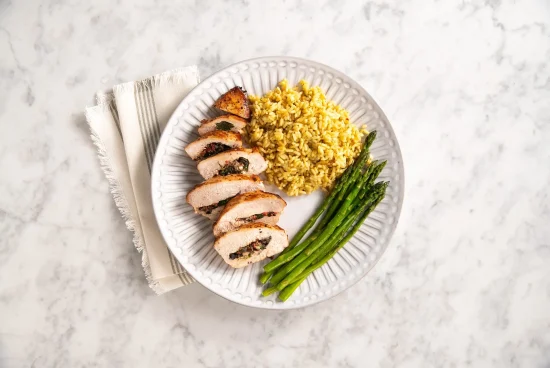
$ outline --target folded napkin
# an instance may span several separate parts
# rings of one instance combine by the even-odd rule
[[[97,94],[97,106],[86,108],[86,115],[91,131],[92,140],[97,147],[100,163],[108,181],[116,204],[126,222],[127,227],[133,234],[133,241],[138,251],[142,253],[142,266],[150,286],[158,295],[195,281],[183,269],[167,247],[157,225],[153,210],[151,192],[151,172],[156,148],[168,120],[175,109],[187,93],[199,83],[199,75],[196,65],[166,72],[143,80],[116,85],[110,92]]]

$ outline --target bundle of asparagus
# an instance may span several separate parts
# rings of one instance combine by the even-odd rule
[[[387,161],[366,165],[369,155],[369,150],[376,136],[376,131],[372,131],[367,137],[361,152],[353,164],[349,166],[340,178],[333,189],[313,215],[299,231],[292,240],[288,247],[275,259],[264,266],[264,272],[260,278],[260,282],[264,284],[269,281],[270,286],[263,291],[262,295],[267,296],[275,292],[279,292],[279,299],[286,301],[304,280],[314,271],[330,260],[348,241],[358,230],[367,217],[383,199],[389,182],[374,182],[384,167]],[[311,229],[324,213],[319,223],[308,237],[300,243],[305,234]]]

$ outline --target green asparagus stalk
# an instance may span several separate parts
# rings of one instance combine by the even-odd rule
[[[344,202],[338,199],[340,198],[336,198],[331,204],[331,205],[327,210],[325,214],[319,223],[318,227],[320,228],[324,228],[328,222],[330,222],[342,204]],[[369,175],[369,170],[372,170],[372,166],[369,165],[366,172],[364,173],[362,178],[355,178],[360,180],[365,178],[365,176]],[[350,188],[354,188],[357,185],[359,185],[357,181],[356,181],[350,185]],[[351,192],[347,194],[349,195],[352,192],[350,191]]]
[[[362,166],[353,164],[353,165],[348,166],[328,196],[317,210],[292,239],[290,243],[279,256],[289,252],[293,248],[294,248],[303,237],[315,223],[321,214],[327,210],[331,205],[336,197],[345,186],[347,189],[347,182],[354,171]],[[356,162],[360,160],[364,162],[363,156],[368,158],[368,150],[377,133],[374,131],[369,134],[361,152]],[[260,278],[260,282],[264,283],[268,281],[273,272],[267,271],[264,266],[265,273]],[[373,139],[369,140],[368,138],[374,133]],[[273,271],[275,268],[269,268]]]
[[[278,291],[277,287],[276,286],[272,286],[267,288],[262,292],[262,296],[266,297]]]
[[[275,286],[283,280],[297,265],[297,264],[290,261],[282,265],[282,267],[278,268],[275,273],[269,281],[271,285]],[[299,245],[305,249],[319,236],[323,229],[316,229],[315,233],[307,239],[304,243]],[[263,296],[268,296],[274,291],[278,289],[271,287],[266,289],[262,293]]]
[[[357,185],[363,185],[360,183],[368,183],[365,185],[370,186],[374,180],[376,178],[372,176],[375,169],[376,171],[376,166],[375,161],[368,166],[366,171],[360,179],[359,178],[360,182],[353,183]],[[320,228],[324,226],[333,218],[328,212],[327,216],[323,217],[323,218],[319,224]],[[342,201],[333,202],[334,206],[335,207],[329,210],[337,210],[342,203]],[[351,187],[348,194],[349,195],[353,189],[353,187]],[[360,196],[364,198],[364,194]],[[370,178],[374,178],[371,181]]]
[[[275,285],[285,278],[288,273],[292,270],[293,265],[291,266],[289,262],[287,262],[281,266],[283,267],[278,268],[275,273],[272,277],[270,281],[271,285]],[[320,228],[315,230],[314,234],[313,234],[300,245],[304,249],[308,247],[319,235],[323,229]]]
[[[335,189],[336,191],[339,188],[335,188],[329,197],[327,197],[321,206],[312,217],[300,230],[293,238],[289,245],[279,254],[279,257],[287,253],[296,246],[299,241],[303,236],[313,225],[316,221],[320,215],[330,204],[336,195]],[[273,268],[268,268],[271,266],[268,266],[272,261],[264,266],[264,273],[260,277],[260,281],[263,285],[270,280],[282,265],[282,264]],[[320,227],[305,240],[306,242],[313,238],[314,239],[319,232]],[[268,270],[265,269],[267,265]]]
[[[295,249],[295,253],[291,254],[282,255],[277,258],[281,262],[279,265],[286,263],[283,267],[279,268],[273,276],[270,281],[271,284],[275,285],[285,278],[298,264],[297,262],[292,262],[292,260],[305,250],[309,250],[310,245],[322,234],[326,227],[324,226],[319,226],[311,236],[302,243]],[[342,219],[350,213],[355,207],[345,204],[349,202],[353,202],[356,197],[360,195],[362,198],[364,195],[364,191],[368,189],[367,184],[369,176],[365,175],[345,201],[337,215]],[[355,202],[361,203],[359,200]],[[334,221],[338,221],[335,218]]]
[[[321,205],[313,215],[302,227],[299,231],[293,238],[290,243],[283,251],[280,255],[287,253],[298,244],[298,243],[303,237],[310,229],[315,223],[322,213],[328,208],[342,188],[344,184],[348,179],[351,174],[352,170],[352,165],[350,165],[344,172],[331,192],[325,199]],[[260,282],[264,284],[269,280],[276,269],[272,269],[263,273],[260,278]]]
[[[350,196],[347,197],[344,204],[341,209],[330,224],[323,229],[318,236],[313,236],[295,248],[295,251],[276,259],[282,262],[288,262],[273,278],[271,283],[276,284],[296,267],[306,260],[309,255],[328,240],[330,236],[334,233],[336,229],[344,219],[349,212],[348,210],[352,208],[353,201],[361,189],[360,187],[356,187]]]
[[[382,161],[384,162],[374,164],[369,167],[369,176],[365,184],[367,188],[370,188],[378,177],[379,175],[386,165],[387,161]],[[364,197],[365,193],[363,193]]]
[[[368,160],[370,147],[375,139],[378,132],[372,131],[367,137],[363,148],[358,158],[354,164],[355,168],[353,172],[352,176],[343,190],[339,193],[338,197],[341,202],[344,198],[344,197],[348,195],[350,190],[354,182],[358,179],[362,172],[362,169],[367,161]]]
[[[259,279],[260,283],[265,284],[269,281],[275,272],[275,270],[270,270],[272,271],[262,273],[262,274]]]
[[[267,271],[273,270],[281,265],[290,261],[303,252],[307,252],[308,255],[311,254],[311,247],[315,246],[314,250],[326,240],[334,230],[338,224],[342,221],[343,217],[347,214],[347,210],[359,192],[361,187],[357,185],[352,192],[344,201],[341,208],[334,218],[326,227],[317,238],[310,242],[306,241],[298,245],[285,254],[280,255],[274,260],[264,266],[264,270]]]
[[[352,238],[362,225],[366,219],[370,214],[385,197],[385,189],[370,206],[365,210],[363,214],[351,229],[339,243],[336,247],[331,250],[326,254],[319,259],[312,265],[308,267],[305,271],[309,274],[326,262],[335,254]],[[388,186],[386,185],[384,189]]]
[[[384,193],[388,184],[380,182],[375,185],[372,190],[370,190],[364,203],[351,214],[346,219],[338,229],[332,234],[332,238],[319,247],[312,255],[306,258],[305,253],[296,259],[293,263],[298,262],[298,258],[303,257],[303,261],[298,265],[295,266],[291,272],[287,274],[285,278],[277,285],[277,289],[281,290],[291,283],[299,279],[304,270],[313,263],[331,250],[347,232],[364,211],[368,210],[372,204],[376,202],[380,196],[384,194]]]
[[[293,283],[282,290],[279,294],[279,299],[284,302],[285,301],[290,297],[299,286],[307,277],[308,276],[306,276]]]
[[[345,182],[343,186],[338,195],[337,199],[332,202],[330,207],[327,210],[325,215],[320,222],[319,226],[323,226],[331,220],[334,213],[337,211],[345,196],[349,194],[351,189],[353,188],[353,185],[360,175],[364,166],[368,159],[370,147],[376,137],[377,133],[376,131],[372,131],[367,137],[365,141],[364,145],[360,154],[357,158],[352,166],[353,166],[352,174],[348,181]]]
[[[278,268],[275,273],[272,277],[270,281],[271,285],[276,285],[286,278],[289,273],[297,266],[297,263],[288,261],[283,267]],[[363,185],[359,185],[361,189],[358,196],[360,201],[355,201],[355,207],[361,207],[366,202],[362,200],[365,196],[365,194],[371,190],[376,190],[383,183],[377,183],[372,188],[367,184],[371,181],[369,177],[365,176]],[[315,231],[308,239],[299,246],[304,248],[302,249],[307,249],[311,243],[315,240],[324,229],[319,227]],[[350,206],[346,214],[350,213],[355,208]],[[267,289],[263,294],[265,297],[265,293],[271,293],[272,290]],[[344,226],[340,226],[339,228],[344,228]],[[383,168],[383,164],[380,169]]]
[[[361,200],[362,202],[363,209],[368,208],[374,203],[378,200],[379,196],[383,196],[389,183],[390,182],[378,182],[369,189],[365,190],[366,194],[365,198]],[[325,252],[317,250],[310,258],[311,259],[310,264],[317,262],[320,258],[326,254],[326,249],[333,249],[329,246],[323,246]],[[332,246],[334,246],[342,240],[346,233],[344,232],[339,239],[336,238],[332,239]],[[345,230],[349,230],[349,227]]]
[[[342,187],[347,180],[352,170],[351,171],[351,164],[345,171],[336,185],[327,197],[326,197],[321,205],[312,216],[302,227],[299,231],[293,238],[289,246],[285,250],[292,247],[297,244],[315,223],[324,211],[329,207],[333,200],[340,191]]]
[[[329,249],[337,243],[345,234],[357,219],[364,209],[365,208],[359,208],[346,218],[346,220],[336,230],[326,242],[311,256],[304,259],[301,263],[297,265],[289,272],[285,274],[283,279],[276,284],[274,282],[274,287],[278,290],[282,290],[291,283],[299,279],[306,268],[311,264],[313,259],[318,252],[323,252],[326,246]]]
[[[279,256],[278,258],[294,249],[299,242],[303,237],[316,222],[319,217],[325,212],[325,214],[317,227],[319,231],[331,220],[335,211],[339,209],[342,196],[342,192],[348,192],[348,188],[352,188],[354,183],[360,175],[363,167],[368,159],[370,147],[376,137],[376,130],[368,135],[360,154],[352,165],[347,168],[329,195],[313,215],[293,238],[291,242]],[[263,285],[272,278],[272,283],[278,283],[288,271],[280,268],[285,262],[269,266],[273,261],[264,266],[264,273],[260,276],[260,281]],[[370,176],[372,170],[375,166],[370,164],[365,175]],[[316,238],[312,235],[317,235],[320,231],[309,236],[311,237],[310,243]],[[278,273],[274,272],[279,268]]]
[[[300,276],[300,278],[284,288],[279,295],[279,300],[286,301],[298,287],[309,275],[329,261],[351,238],[359,229],[368,216],[384,198],[386,192],[383,192],[364,212],[363,214],[346,236],[340,241],[336,247],[314,264],[309,266],[305,270]]]
[[[290,273],[292,269],[287,262],[281,269],[280,267],[270,281],[273,286],[267,288],[262,292],[262,296],[268,296],[277,291],[283,289],[278,287],[280,282]],[[345,223],[337,229],[338,234],[333,234],[333,237],[329,240],[334,243],[333,238],[338,242],[345,233],[345,232],[353,222],[354,217],[353,214],[346,218]],[[310,236],[306,241],[309,245],[313,239],[312,240]],[[355,210],[362,205],[359,204],[354,207],[354,211]],[[320,229],[315,230],[319,231]]]
[[[265,296],[269,295],[275,291],[282,289],[277,287],[279,283],[289,275],[296,266],[296,264],[291,262],[287,262],[283,267],[279,269],[271,279],[270,283],[275,286],[265,289],[262,295]],[[351,223],[348,224],[344,223],[343,225],[337,228],[337,233],[333,235],[329,241],[339,236],[338,233],[347,229],[347,227],[351,226]],[[307,244],[305,247],[309,246],[309,245],[315,239],[311,237],[306,240]],[[350,214],[345,221],[353,219],[353,214]]]

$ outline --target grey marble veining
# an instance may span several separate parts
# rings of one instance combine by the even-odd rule
[[[173,3],[152,1],[3,1],[0,9],[0,367],[448,367],[550,367],[550,148],[550,2],[542,0],[508,1],[451,0],[447,1],[202,1]],[[333,66],[359,81],[383,107],[399,137],[406,168],[406,197],[400,223],[387,253],[367,278],[337,297],[308,309],[285,312],[269,312],[242,307],[219,298],[196,284],[156,298],[146,285],[138,256],[111,198],[85,124],[83,107],[91,104],[95,90],[183,65],[198,64],[203,76],[238,60],[267,55],[288,55],[308,58]]]

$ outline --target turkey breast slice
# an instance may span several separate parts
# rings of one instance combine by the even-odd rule
[[[232,231],[243,225],[250,223],[263,223],[271,225],[277,224],[280,216],[286,206],[286,202],[279,196],[275,194],[261,191],[254,191],[240,194],[229,201],[221,213],[213,228],[214,235],[218,237],[227,232]]]
[[[214,244],[214,248],[222,257],[226,263],[235,268],[241,268],[279,253],[288,246],[288,237],[285,231],[281,228],[275,225],[269,225],[261,223],[251,223],[243,226],[234,231],[226,233],[217,239]],[[256,243],[256,246],[251,246]]]
[[[242,148],[242,139],[239,133],[221,131],[217,130],[210,133],[208,133],[200,137],[196,140],[188,144],[185,148],[186,153],[194,160],[200,160],[233,148]]]
[[[243,129],[246,127],[247,121],[240,117],[232,115],[224,115],[211,119],[206,119],[201,121],[201,124],[198,129],[198,132],[201,136],[216,130],[225,131],[229,131],[237,133],[242,133]]]
[[[186,199],[189,204],[194,208],[195,212],[214,220],[216,219],[227,202],[236,195],[247,192],[259,190],[263,190],[264,186],[260,178],[256,175],[246,175],[237,174],[233,175],[214,177],[196,186],[187,194]]]
[[[204,179],[209,179],[217,175],[225,175],[238,173],[247,174],[259,174],[267,169],[267,163],[258,151],[257,149],[235,149],[226,151],[205,159],[198,163],[197,168]]]

